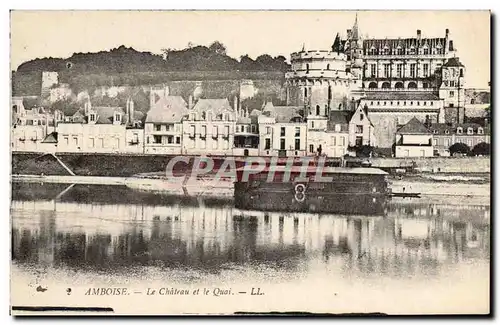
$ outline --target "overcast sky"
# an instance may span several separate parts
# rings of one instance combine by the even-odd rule
[[[95,52],[115,48],[121,45],[160,54],[162,48],[183,49],[190,42],[196,45],[208,45],[216,39],[225,44],[230,56],[238,58],[245,53],[254,58],[261,54],[282,55],[289,59],[290,53],[301,49],[304,42],[307,49],[329,49],[338,31],[345,36],[346,30],[352,26],[355,16],[355,11],[179,11],[175,12],[163,11],[13,11],[11,15],[11,69],[15,70],[22,62],[43,57],[69,57],[76,52]],[[422,37],[444,37],[446,28],[450,28],[450,36],[459,52],[460,59],[466,66],[466,81],[468,87],[487,87],[490,76],[490,12],[483,11],[358,11],[358,20],[362,35],[379,38],[390,37],[415,37],[417,28],[422,30]]]

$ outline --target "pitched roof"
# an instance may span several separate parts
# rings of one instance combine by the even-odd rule
[[[162,98],[148,111],[145,123],[173,123],[180,122],[183,116],[187,115],[189,112],[187,105],[183,98],[179,96],[169,96]]]
[[[410,121],[401,127],[397,130],[397,133],[402,134],[429,134],[430,130],[421,122],[415,117],[413,117]]]
[[[411,47],[416,48],[422,47],[426,45],[430,48],[440,48],[443,52],[446,44],[446,38],[424,38],[420,39],[414,38],[394,38],[390,39],[367,39],[363,41],[363,49],[368,52],[369,50],[373,48],[377,50],[387,48],[391,50],[398,47],[404,50]]]
[[[198,113],[206,112],[210,110],[213,114],[217,115],[222,113],[226,111],[233,111],[233,109],[229,103],[228,99],[224,98],[225,99],[199,99],[193,108],[194,111]]]
[[[461,127],[463,131],[463,135],[467,133],[468,128],[472,128],[474,133],[474,134],[478,134],[478,129],[482,127],[484,134],[488,134],[489,130],[489,128],[487,127],[483,127],[480,125],[476,123],[467,123],[457,124],[453,125],[445,123],[434,123],[428,128],[430,129],[432,133],[441,135],[444,134],[457,134],[457,130],[460,126]]]
[[[270,116],[275,117],[276,122],[279,123],[286,123],[293,122],[293,118],[294,119],[300,118],[302,121],[303,117],[300,115],[300,111],[304,109],[302,107],[294,106],[274,106],[273,110],[267,111],[270,112]]]
[[[329,121],[327,122],[334,124],[348,124],[354,114],[354,111],[338,110],[340,111],[330,111],[329,117]]]
[[[448,60],[443,66],[448,67],[464,67],[464,66],[460,61],[458,57],[453,57],[449,59]]]
[[[423,92],[417,91],[419,92],[403,91],[371,91],[366,93],[365,100],[417,100],[415,101],[424,100],[439,100],[439,96],[437,94],[430,92]]]
[[[91,109],[97,113],[97,119],[96,124],[113,124],[113,118],[115,113],[119,113],[123,116],[124,116],[124,112],[122,108],[120,107],[94,107]],[[122,118],[121,123],[122,124],[126,121]]]
[[[49,134],[43,139],[42,143],[57,143],[58,141],[58,134],[57,132],[53,132]]]

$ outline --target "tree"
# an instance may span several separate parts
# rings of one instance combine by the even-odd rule
[[[218,41],[214,41],[209,47],[209,49],[213,52],[217,53],[218,54],[225,55],[227,49],[225,45]]]
[[[69,116],[71,116],[77,112],[80,107],[79,107],[78,103],[75,102],[69,99],[64,99],[66,100],[59,100],[54,102],[50,105],[49,109],[53,112],[57,110],[61,111],[64,115]]]
[[[488,143],[482,142],[480,143],[479,143],[475,146],[474,146],[472,150],[472,154],[476,156],[479,155],[490,155],[490,144]]]
[[[463,143],[456,143],[449,147],[450,154],[452,155],[456,153],[464,154],[468,154],[470,151],[470,150],[469,146]]]

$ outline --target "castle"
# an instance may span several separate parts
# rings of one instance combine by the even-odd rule
[[[364,107],[374,126],[378,147],[389,148],[393,145],[397,129],[408,122],[414,117],[425,123],[445,123],[458,124],[464,122],[465,108],[465,94],[464,83],[465,67],[456,55],[457,51],[450,36],[450,30],[446,29],[443,37],[426,38],[422,36],[421,30],[417,30],[416,37],[389,39],[362,39],[356,15],[353,27],[347,30],[347,39],[342,39],[337,35],[330,50],[305,50],[291,54],[291,71],[286,74],[286,92],[288,104],[302,106],[313,115],[322,116],[327,119],[331,110],[351,110],[357,107],[350,102],[357,100]]]

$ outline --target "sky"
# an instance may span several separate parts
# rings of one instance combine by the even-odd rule
[[[227,46],[227,54],[235,58],[247,54],[253,58],[265,53],[275,56],[282,55],[289,59],[291,52],[300,50],[304,44],[307,50],[329,49],[337,33],[345,36],[347,28],[351,28],[357,12],[361,33],[372,38],[416,37],[416,29],[422,30],[422,37],[444,37],[446,28],[450,29],[450,37],[458,51],[458,55],[466,67],[466,87],[486,88],[490,79],[490,11],[485,11],[127,11],[11,11],[11,70],[15,70],[23,62],[37,58],[50,57],[66,58],[77,52],[96,52],[116,48],[122,45],[139,50],[160,54],[162,48],[184,49],[189,43],[207,46],[216,39]]]

